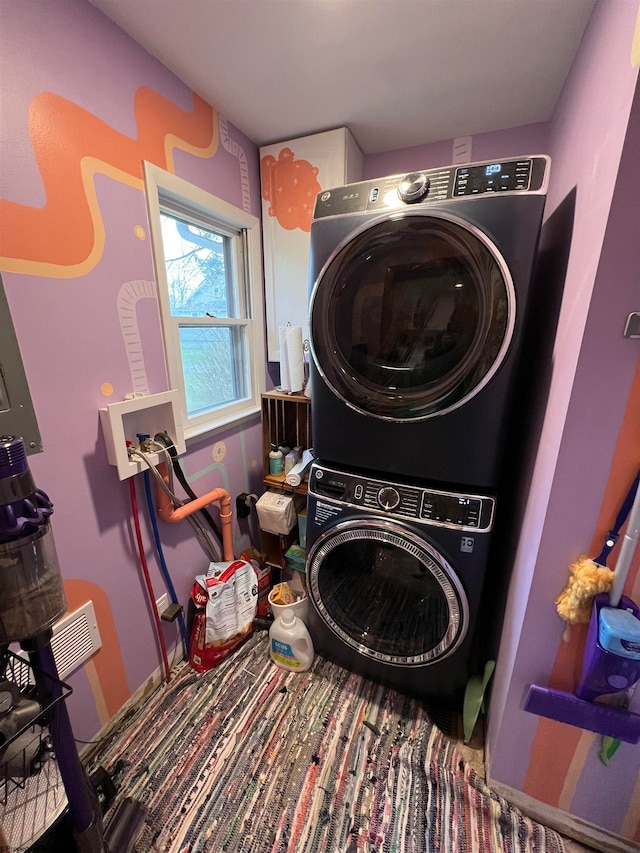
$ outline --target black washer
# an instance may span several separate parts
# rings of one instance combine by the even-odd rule
[[[307,520],[307,580],[311,602],[309,625],[315,649],[324,656],[348,668],[411,694],[459,706],[472,668],[470,657],[478,621],[495,509],[493,496],[456,493],[389,481],[315,462],[310,472]],[[393,491],[399,498],[394,509],[382,508],[376,496]]]

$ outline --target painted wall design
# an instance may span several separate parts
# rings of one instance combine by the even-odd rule
[[[575,188],[576,210],[547,411],[514,566],[507,620],[511,630],[501,650],[492,693],[489,735],[491,781],[549,806],[565,826],[567,814],[621,840],[631,850],[640,841],[640,745],[622,744],[606,767],[599,759],[600,738],[574,727],[537,717],[521,709],[529,683],[572,691],[578,683],[586,629],[566,626],[556,613],[554,601],[566,583],[569,564],[584,552],[596,555],[640,464],[640,395],[637,345],[621,337],[626,315],[637,301],[640,252],[637,239],[638,153],[640,142],[640,95],[637,66],[630,59],[640,5],[635,1],[627,3],[598,2],[551,123],[549,147],[553,168],[546,216]],[[637,601],[639,589],[637,554],[624,591]],[[636,693],[631,708],[640,711],[640,694]],[[614,567],[618,550],[608,560]],[[594,110],[601,120],[593,123]]]
[[[85,0],[35,1],[3,6],[0,51],[3,91],[0,219],[0,267],[43,439],[44,452],[29,459],[35,482],[49,493],[54,504],[52,524],[70,610],[92,598],[104,644],[99,652],[69,679],[74,691],[68,702],[76,737],[89,740],[160,664],[151,610],[140,574],[128,492],[106,460],[97,410],[131,391],[154,393],[168,388],[143,181],[143,159],[170,171],[252,214],[260,216],[258,148]],[[232,494],[261,492],[261,437],[258,417],[237,430],[225,429],[211,441],[192,442],[181,464],[193,489],[201,494],[222,486]],[[209,562],[188,525],[159,525],[164,553],[180,601],[186,602],[193,579]],[[165,591],[141,482],[138,502],[155,598]],[[236,552],[257,540],[257,527],[233,521]],[[170,650],[178,637],[177,625],[163,625],[166,644]]]
[[[640,747],[623,743],[612,758],[610,768],[605,767],[598,757],[602,747],[602,737],[596,734],[540,717],[532,747],[524,787],[524,792],[540,801],[567,811],[572,811],[572,803],[579,794],[582,773],[597,777],[599,786],[606,790],[617,768],[636,765],[637,773],[628,775],[625,785],[617,784],[617,804],[607,803],[606,810],[619,812],[621,834],[640,843]],[[640,468],[640,359],[628,399],[622,427],[613,457],[610,476],[606,486],[594,535],[586,553],[593,555],[600,553],[608,530],[612,527],[619,508],[633,481],[635,474]],[[565,630],[549,678],[548,685],[567,692],[573,692],[579,680],[587,630],[587,625],[571,625]],[[640,550],[632,561],[624,592],[634,601],[640,601]],[[610,555],[608,566],[615,568],[620,548],[620,540]]]
[[[613,375],[619,398],[623,389],[628,388],[627,396],[612,406],[610,416],[615,424],[620,424],[611,453],[610,469],[602,489],[602,499],[596,513],[593,533],[584,551],[592,555],[597,555],[640,466],[640,362],[634,342],[620,338],[625,307],[637,292],[636,272],[640,263],[640,248],[636,246],[634,218],[640,182],[635,175],[640,134],[640,90],[637,85],[632,105],[588,319],[581,358],[586,364],[583,385],[599,396],[607,392]],[[629,839],[640,843],[640,746],[623,743],[606,767],[600,759],[603,739],[598,735],[542,718],[537,723],[524,783],[524,792],[559,809],[586,815],[598,825],[607,826]],[[568,692],[574,691],[580,675],[586,636],[586,625],[565,629],[550,671],[548,684]],[[623,592],[634,601],[640,601],[640,552],[639,548],[632,561]],[[603,356],[594,336],[597,329],[611,356],[608,375],[595,371],[592,366]],[[593,793],[613,785],[616,790],[615,802],[594,800]],[[620,549],[620,541],[608,558],[608,565],[615,569]],[[640,709],[637,695],[631,705],[637,713]],[[606,306],[612,299],[615,307],[613,311]],[[619,293],[627,294],[627,300],[619,300]],[[592,449],[597,453],[601,448],[595,444]],[[635,177],[629,182],[630,169]],[[611,290],[612,280],[618,284]]]
[[[103,589],[97,584],[87,581],[75,579],[67,579],[64,584],[68,607],[68,612],[73,612],[89,600],[93,601],[94,608],[105,653],[96,655],[87,661],[84,667],[95,703],[97,715],[101,725],[105,725],[129,697],[122,653],[110,603]]]
[[[104,225],[94,187],[95,174],[102,173],[139,189],[143,189],[142,162],[146,160],[174,173],[173,150],[179,148],[201,157],[213,157],[218,145],[217,113],[194,93],[194,108],[191,114],[177,108],[148,87],[140,87],[135,94],[134,110],[138,132],[136,139],[131,139],[109,127],[105,122],[68,100],[50,92],[44,92],[33,98],[29,110],[29,135],[47,196],[47,204],[39,209],[0,198],[0,219],[4,223],[0,240],[0,262],[3,270],[59,277],[84,275],[96,266],[102,255],[105,237]]]
[[[65,230],[63,252],[45,233],[11,234],[13,249],[4,248],[3,277],[46,450],[30,460],[36,483],[50,494],[55,507],[52,523],[69,602],[96,601],[105,646],[89,665],[70,677],[74,691],[69,702],[76,737],[90,740],[119,703],[144,683],[159,663],[149,610],[138,568],[127,494],[107,462],[96,414],[107,399],[119,400],[138,383],[151,393],[167,389],[157,302],[151,292],[154,275],[139,162],[143,141],[180,176],[259,217],[260,213],[258,149],[89,4],[78,0],[34,1],[2,5],[0,65],[6,95],[0,115],[2,205],[8,210],[43,228],[54,200]],[[537,736],[538,720],[518,709],[525,682],[550,675],[558,649],[572,657],[571,648],[561,644],[562,629],[554,619],[553,600],[563,586],[568,559],[595,541],[607,525],[626,476],[620,475],[629,430],[637,438],[638,375],[614,411],[609,397],[606,420],[593,415],[593,380],[610,381],[614,346],[597,352],[575,402],[579,417],[567,424],[569,439],[559,488],[539,491],[541,511],[560,519],[558,541],[543,542],[535,578],[528,577],[522,607],[530,614],[520,649],[514,650],[513,695],[507,694],[496,741],[505,751],[497,756],[499,779],[516,789],[539,793],[539,757],[548,763],[558,750],[558,733]],[[599,62],[582,69],[573,85],[585,95],[565,99],[551,125],[537,125],[473,137],[473,157],[480,160],[558,151],[557,138],[564,134],[565,165],[558,156],[552,166],[553,206],[577,183],[585,204],[574,285],[577,300],[595,277],[600,245],[592,218],[606,222],[608,211],[601,184],[588,181],[595,167],[609,181],[621,152],[611,142],[629,111],[630,67],[618,68],[619,44],[627,43],[639,6],[635,0],[597,4],[594,25],[601,30]],[[638,752],[623,745],[608,768],[598,767],[594,744],[573,743],[547,772],[554,801],[574,813],[637,840],[640,793]],[[191,446],[183,464],[189,480],[200,494],[222,485],[232,494],[262,491],[260,424],[254,423]],[[160,527],[165,553],[179,596],[185,600],[194,575],[203,569],[202,553],[188,530],[179,525]],[[450,163],[452,141],[366,157],[364,178]],[[95,136],[65,161],[68,138],[55,115],[49,125],[33,113],[34,105],[53,105],[91,122]],[[57,154],[75,171],[72,182],[84,212],[82,230],[75,231],[77,211],[69,211],[65,172],[56,170]],[[594,512],[565,516],[572,494],[590,498],[595,481],[600,486]],[[150,525],[142,518],[153,584],[158,595],[165,591],[151,551]],[[601,294],[605,309],[623,280],[613,264]],[[593,121],[594,97],[614,114],[605,141],[603,123]],[[143,360],[138,365],[122,334],[132,322]],[[49,145],[43,178],[29,128],[37,129],[37,145]],[[256,531],[234,525],[235,549],[245,545]],[[584,333],[586,309],[579,323],[567,326],[572,341]],[[583,46],[584,67],[598,46],[591,37]],[[581,264],[585,244],[594,244],[595,263]],[[119,161],[103,149],[106,138],[115,140]],[[597,328],[586,340],[604,335],[602,318]],[[167,643],[176,641],[173,627],[165,627]],[[607,434],[606,446],[593,439],[593,433]],[[147,106],[144,118],[138,113],[141,94]],[[615,798],[598,796],[604,790],[617,792]],[[561,568],[544,573],[543,564]]]
[[[240,170],[240,176],[242,191],[242,208],[246,213],[251,213],[251,195],[249,175],[249,168],[247,156],[243,148],[238,141],[231,138],[227,119],[223,116],[219,116],[219,125],[220,139],[225,150],[238,159]]]
[[[117,306],[123,340],[127,355],[131,377],[131,390],[135,393],[149,394],[149,388],[137,314],[137,307],[139,300],[151,298],[157,301],[157,293],[155,282],[149,281],[133,281],[122,284],[117,297]],[[111,396],[113,387],[110,382],[105,396]]]
[[[316,196],[322,190],[317,178],[319,169],[305,159],[296,159],[293,151],[285,146],[279,153],[277,159],[270,155],[263,157],[261,161],[263,180],[262,198],[269,202],[268,215],[276,218],[283,229],[290,230],[298,229],[310,233]]]

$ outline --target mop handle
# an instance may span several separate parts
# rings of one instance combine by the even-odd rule
[[[640,488],[637,488],[633,504],[629,516],[628,522],[614,571],[614,576],[609,598],[610,607],[618,607],[635,549],[640,538]]]
[[[640,484],[640,471],[639,471],[625,498],[616,518],[613,528],[606,535],[602,550],[599,556],[593,561],[602,566],[606,566],[608,557],[610,553],[619,540],[619,533],[628,516],[636,494]]]

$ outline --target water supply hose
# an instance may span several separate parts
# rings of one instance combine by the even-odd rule
[[[178,455],[175,444],[170,436],[165,432],[157,433],[154,437],[154,441],[162,446],[171,461],[173,471],[184,490],[191,500],[195,500],[197,496],[190,485],[179,462]],[[219,543],[222,543],[222,535],[220,529],[211,515],[204,506],[200,511],[209,526],[215,534]]]
[[[128,454],[142,458],[149,470],[156,480],[159,488],[166,492],[173,506],[180,507],[186,502],[174,494],[171,477],[172,471],[171,467],[166,468],[167,478],[163,477],[158,469],[145,452],[131,447]],[[216,562],[221,559],[220,555],[209,535],[196,515],[194,512],[187,516],[187,520],[193,528],[195,535],[209,560]]]
[[[130,476],[129,481],[131,505],[137,543],[142,571],[155,623],[157,637],[161,652],[165,672],[166,682],[170,683],[171,677],[166,648],[160,620],[155,602],[155,598],[144,551],[141,534],[134,478]]]
[[[151,492],[149,471],[145,470],[143,476],[148,509],[153,531],[155,544],[160,566],[172,603],[179,604],[177,596],[165,559],[159,534]],[[189,644],[185,621],[181,611],[178,615],[179,624],[186,654],[188,654]]]

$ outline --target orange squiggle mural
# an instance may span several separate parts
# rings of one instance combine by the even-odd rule
[[[115,130],[96,116],[61,96],[48,92],[41,93],[32,100],[29,113],[29,131],[33,149],[46,192],[47,202],[41,209],[0,198],[0,220],[3,224],[0,240],[0,268],[5,271],[68,278],[84,275],[94,268],[101,257],[104,245],[104,227],[97,200],[93,177],[99,173],[136,188],[143,188],[142,162],[146,160],[174,173],[173,151],[180,149],[202,157],[213,157],[218,147],[218,116],[211,106],[194,93],[194,111],[182,110],[148,87],[140,87],[135,93],[134,108],[138,132],[135,140]]]

